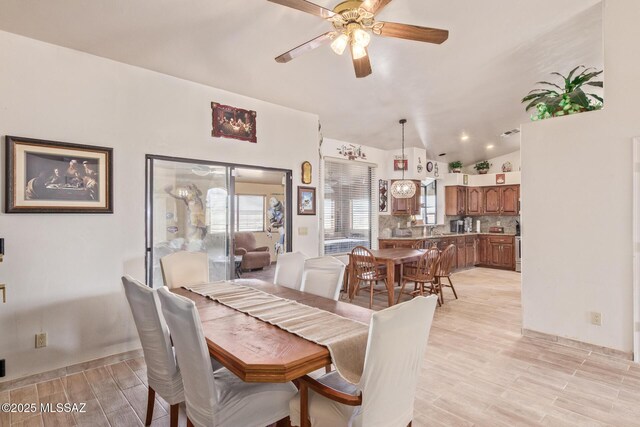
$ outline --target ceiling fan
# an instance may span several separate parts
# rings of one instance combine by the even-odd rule
[[[367,49],[371,38],[371,34],[417,41],[440,44],[447,40],[449,31],[439,29],[380,21],[375,21],[375,15],[391,2],[391,0],[349,0],[341,2],[331,10],[325,8],[305,0],[267,0],[275,3],[315,15],[328,21],[333,25],[334,29],[315,38],[275,58],[278,63],[285,63],[305,53],[331,41],[331,47],[336,54],[342,55],[348,46],[351,53],[357,79],[370,75],[372,71]]]

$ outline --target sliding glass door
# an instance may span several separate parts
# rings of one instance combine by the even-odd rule
[[[208,254],[210,281],[230,279],[231,275],[230,249],[231,211],[231,167],[176,159],[147,156],[147,252],[146,256],[147,272],[147,281],[154,289],[164,285],[159,258],[178,251],[204,252]]]

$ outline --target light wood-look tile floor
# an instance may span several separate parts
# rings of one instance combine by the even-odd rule
[[[454,274],[453,278],[460,300],[454,300],[450,289],[445,290],[446,304],[437,309],[416,397],[414,426],[518,426],[522,425],[585,426],[640,426],[640,365],[583,350],[521,336],[520,277],[518,273],[485,269],[474,269]],[[139,426],[144,416],[147,396],[145,367],[141,358],[93,369],[58,379],[0,393],[0,402],[87,402],[87,414],[66,415],[37,414],[31,416],[0,414],[0,426]],[[153,426],[169,426],[168,405],[157,398]],[[375,309],[383,309],[386,303],[386,295],[376,295]],[[354,302],[368,307],[368,295],[363,292]],[[186,425],[184,410],[180,410],[180,426]]]

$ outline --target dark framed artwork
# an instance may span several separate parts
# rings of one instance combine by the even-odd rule
[[[212,111],[212,137],[220,137],[231,138],[250,142],[257,143],[256,128],[256,120],[257,112],[238,108],[213,102],[211,103]]]
[[[316,188],[312,187],[306,187],[298,186],[298,215],[316,215]]]
[[[379,212],[387,212],[388,210],[388,181],[386,180],[379,180]]]
[[[506,180],[505,174],[503,173],[501,174],[496,174],[496,184],[505,184]]]
[[[408,169],[408,161],[407,159],[401,160],[403,159],[395,159],[394,162],[394,171],[407,171]]]
[[[11,136],[6,136],[5,176],[5,212],[10,213],[113,213],[112,175],[113,165],[113,148],[84,145]]]

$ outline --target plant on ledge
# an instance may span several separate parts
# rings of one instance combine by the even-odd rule
[[[478,172],[480,174],[486,174],[492,165],[487,161],[485,160],[486,161],[481,161],[477,163],[474,167]]]
[[[453,161],[455,162],[450,162],[449,165],[450,170],[454,173],[460,173],[463,165],[461,161]]]
[[[526,111],[536,107],[536,113],[530,117],[533,121],[602,109],[604,102],[603,98],[595,94],[585,92],[585,86],[603,87],[603,81],[594,81],[592,80],[602,74],[603,70],[597,71],[593,68],[586,68],[582,65],[571,70],[567,77],[556,72],[550,74],[563,78],[563,87],[552,82],[542,81],[537,83],[548,87],[534,89],[522,99],[521,103],[528,103]],[[580,73],[575,75],[581,69]]]

